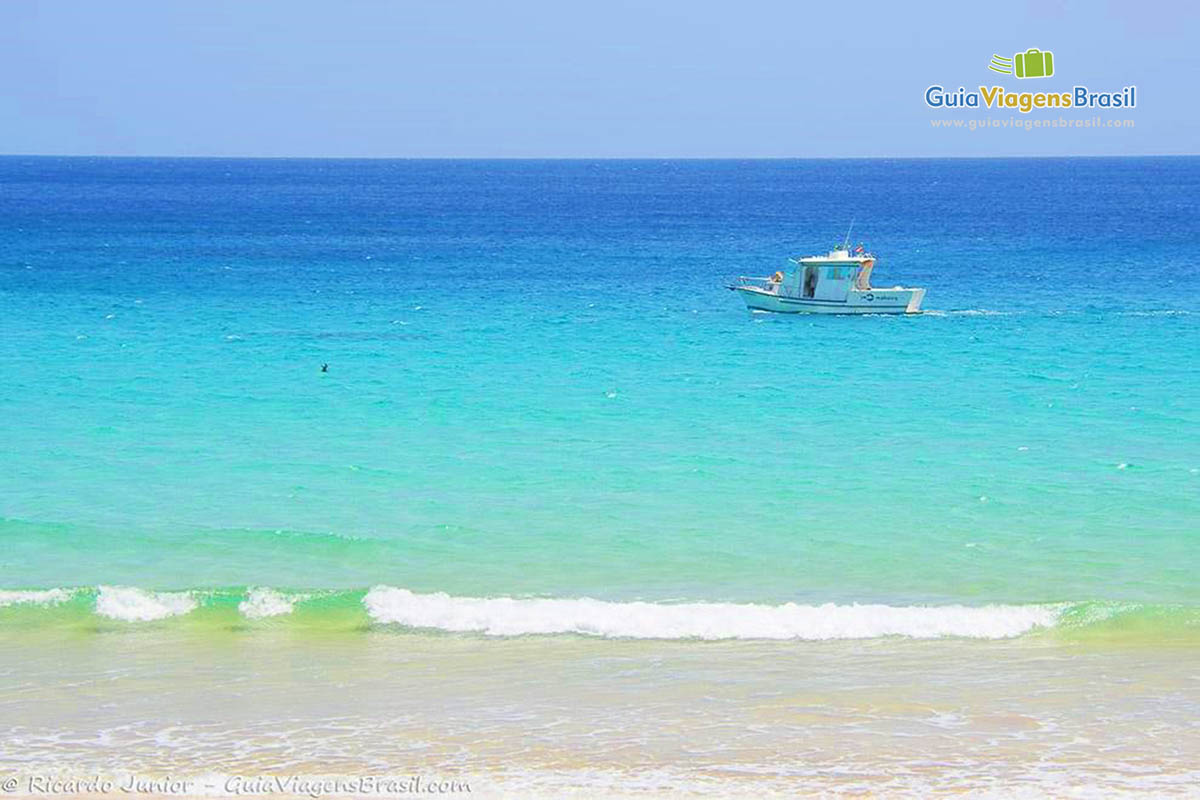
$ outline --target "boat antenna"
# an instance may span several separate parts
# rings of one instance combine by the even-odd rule
[[[844,243],[844,249],[848,249],[850,238],[850,236],[855,220],[852,216],[852,220],[848,229]]]

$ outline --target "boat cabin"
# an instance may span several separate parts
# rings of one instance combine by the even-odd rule
[[[780,275],[778,293],[784,296],[829,301],[845,301],[851,289],[866,290],[871,289],[869,279],[876,259],[869,254],[851,255],[847,249],[840,248],[832,251],[827,255],[790,259],[798,268],[786,275]]]

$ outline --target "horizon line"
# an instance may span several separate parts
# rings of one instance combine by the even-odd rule
[[[0,153],[0,158],[124,159],[237,160],[312,160],[335,161],[623,161],[868,161],[891,160],[1006,160],[1029,159],[1111,159],[1134,158],[1196,158],[1200,153],[1065,154],[1009,155],[952,155],[840,156],[395,156],[228,155],[94,154],[11,153]]]

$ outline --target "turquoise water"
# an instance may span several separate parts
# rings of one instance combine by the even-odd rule
[[[679,602],[734,605],[727,631],[756,635],[748,606],[1063,607],[1088,620],[1099,607],[1196,626],[1200,481],[1200,277],[1196,267],[1200,159],[689,162],[477,162],[50,159],[0,158],[0,588],[80,590],[62,604],[41,594],[0,608],[0,621],[77,607],[94,613],[100,586],[139,587],[152,607],[158,592],[191,592],[197,607],[234,608],[250,587],[274,587],[303,605],[356,608],[374,585],[457,598],[595,598],[616,604],[612,615],[649,614],[632,634],[659,631],[658,606]],[[926,286],[926,314],[911,319],[754,316],[722,285],[737,274],[763,275],[840,240],[853,216],[854,235],[880,256],[874,283]],[[461,630],[496,628],[494,609],[473,627],[408,607],[403,614],[366,614],[365,621]],[[533,633],[551,612],[524,605]],[[1047,623],[1035,612],[1016,631]]]

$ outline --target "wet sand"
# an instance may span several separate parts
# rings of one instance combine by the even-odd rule
[[[924,796],[965,791],[1023,792],[1051,796],[1077,791],[1191,795],[1200,777],[1200,649],[1032,639],[981,642],[881,640],[825,643],[620,641],[562,637],[505,639],[371,632],[300,636],[287,632],[193,634],[147,629],[5,639],[0,654],[1,773],[23,779],[38,775],[191,779],[190,794],[239,794],[258,777],[330,776],[462,781],[474,796],[674,796],[821,792]]]

